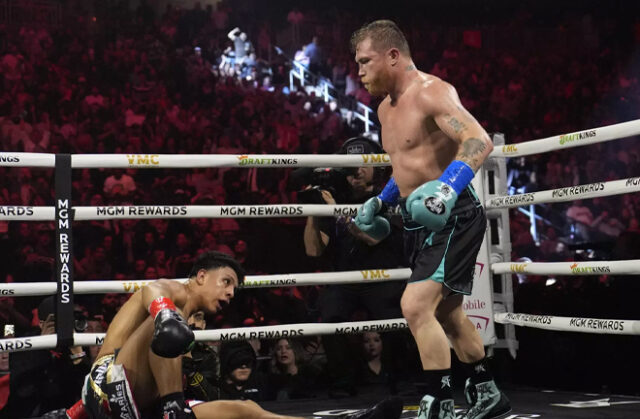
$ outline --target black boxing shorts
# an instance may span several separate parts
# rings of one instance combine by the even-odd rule
[[[135,403],[123,365],[114,363],[116,354],[112,354],[101,357],[94,362],[90,372],[86,377],[82,391],[82,397],[83,403],[90,419],[109,419],[113,418],[124,419],[140,419],[141,416]]]
[[[431,231],[412,220],[406,209],[406,198],[400,198],[399,202],[404,224],[404,236],[405,256],[412,271],[408,283],[431,280],[441,283],[453,292],[467,295],[471,294],[475,270],[476,258],[485,235],[487,222],[484,210],[472,186],[470,184],[460,195],[444,228],[438,232]]]

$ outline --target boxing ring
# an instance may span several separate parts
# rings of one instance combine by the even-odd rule
[[[52,335],[0,339],[0,353],[80,345],[84,346],[101,345],[105,334],[75,333],[73,329],[73,294],[132,293],[153,280],[113,281],[73,281],[72,221],[167,218],[264,218],[320,216],[331,217],[355,215],[359,205],[181,205],[71,206],[71,169],[91,168],[150,169],[222,167],[253,168],[389,166],[388,155],[75,155],[0,152],[0,166],[13,167],[55,168],[56,205],[52,207],[0,206],[0,221],[56,221],[56,282],[0,284],[0,295],[7,297],[18,297],[57,294],[56,334]],[[557,316],[514,313],[512,274],[557,275],[640,275],[640,260],[547,263],[541,262],[510,262],[509,208],[640,192],[640,177],[513,195],[507,195],[507,172],[505,159],[587,145],[640,135],[640,119],[516,144],[505,145],[503,135],[493,134],[494,151],[474,180],[474,185],[486,207],[489,224],[478,259],[473,295],[465,298],[464,308],[481,333],[484,343],[492,348],[507,348],[514,357],[518,348],[514,326],[573,332],[624,335],[640,335],[640,321]],[[408,329],[404,318],[377,321],[333,323],[312,323],[195,331],[196,341],[219,341],[245,339],[268,339],[333,334],[357,334],[366,331],[386,332]],[[407,280],[410,269],[380,269],[360,271],[247,276],[243,288],[252,288],[369,283],[376,281]],[[518,413],[518,400],[510,395],[514,404],[512,419],[528,417],[573,417],[569,414]],[[415,417],[415,411],[409,407],[402,418]],[[640,401],[635,399],[620,406],[633,406]],[[608,400],[595,403],[613,403]]]

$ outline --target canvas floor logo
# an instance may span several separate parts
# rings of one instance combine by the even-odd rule
[[[317,419],[333,419],[342,418],[346,415],[356,413],[361,411],[361,409],[346,408],[348,409],[339,409],[314,412],[312,416],[305,416],[305,417]],[[404,409],[399,419],[417,419],[418,417],[419,406],[404,406]],[[527,419],[542,418],[543,416],[539,414],[534,414],[528,413],[528,414],[512,412],[501,418],[506,419]],[[456,417],[461,417],[468,410],[457,405],[455,409]]]

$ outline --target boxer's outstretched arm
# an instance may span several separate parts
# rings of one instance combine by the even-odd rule
[[[296,417],[280,415],[266,411],[253,401],[217,400],[198,404],[193,407],[193,411],[197,419],[287,419],[304,419],[301,417]]]
[[[454,87],[443,81],[435,81],[422,89],[419,103],[426,117],[432,117],[437,125],[448,137],[459,142],[460,146],[455,160],[464,162],[476,173],[493,149],[493,144],[488,134],[478,122],[462,105]]]

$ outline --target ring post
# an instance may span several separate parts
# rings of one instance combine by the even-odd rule
[[[56,237],[56,278],[57,282],[56,305],[56,315],[55,320],[57,339],[57,347],[61,348],[73,346],[74,318],[73,273],[73,262],[72,229],[73,211],[71,205],[71,171],[71,154],[57,154],[55,162],[55,189],[56,203],[55,207]]]

